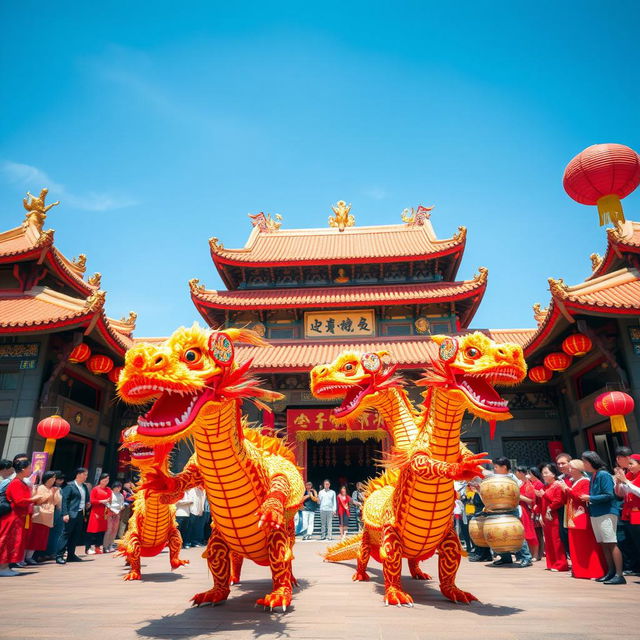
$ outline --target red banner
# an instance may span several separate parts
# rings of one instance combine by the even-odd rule
[[[347,425],[335,422],[331,414],[331,408],[324,409],[287,409],[287,430],[289,441],[313,439],[317,440],[362,437],[367,432],[366,437],[380,439],[387,433],[384,421],[378,413],[364,412],[351,424]]]

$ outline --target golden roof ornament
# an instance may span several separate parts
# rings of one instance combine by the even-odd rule
[[[410,226],[423,226],[425,221],[430,218],[430,213],[435,206],[427,207],[420,205],[416,209],[412,208],[406,208],[401,212],[401,220]]]
[[[94,312],[100,310],[104,305],[106,297],[106,292],[102,290],[97,290],[92,294],[88,297],[85,303],[85,308],[89,311]]]
[[[248,215],[252,222],[252,227],[258,227],[260,232],[277,232],[281,227],[283,217],[279,214],[275,214],[272,219],[271,214],[266,214],[263,212],[256,214],[248,214]]]
[[[89,277],[87,281],[88,284],[97,288],[99,288],[101,283],[101,274],[100,272],[96,272],[93,276]]]
[[[135,326],[137,318],[137,313],[133,311],[130,311],[128,317],[122,317],[120,321],[124,324],[132,327],[135,328]]]
[[[339,200],[332,208],[335,215],[329,217],[328,222],[331,227],[337,227],[341,233],[347,227],[351,227],[355,225],[355,217],[350,214],[351,204],[347,205],[345,201]]]
[[[592,253],[590,256],[592,271],[596,271],[600,266],[602,264],[603,258],[600,254],[596,253]]]
[[[224,249],[224,247],[217,237],[211,237],[210,239],[209,237],[209,242],[210,250],[213,252]]]
[[[84,273],[86,269],[86,264],[87,256],[81,253],[78,257],[72,260],[72,264],[75,268]]]
[[[488,269],[482,266],[478,268],[478,274],[474,275],[473,280],[476,282],[486,282],[488,278]]]
[[[35,247],[41,247],[53,243],[54,231],[53,229],[47,229],[49,230],[42,231],[39,236],[36,242]]]
[[[549,288],[553,296],[559,296],[564,297],[564,294],[568,291],[568,287],[562,278],[556,279],[552,278],[548,278]]]
[[[203,293],[205,290],[205,286],[201,284],[198,278],[193,278],[189,280],[189,286],[192,293]]]
[[[458,228],[458,232],[453,236],[453,240],[459,242],[460,242],[466,239],[467,231],[467,230],[466,226],[459,226]]]
[[[59,200],[46,206],[45,201],[49,189],[43,188],[40,193],[39,197],[35,197],[29,192],[27,192],[27,198],[23,198],[23,206],[27,212],[23,225],[34,225],[41,232],[46,218],[47,212],[53,207],[59,205]]]
[[[548,313],[550,307],[542,308],[541,303],[536,303],[533,305],[534,319],[539,327],[546,317]]]

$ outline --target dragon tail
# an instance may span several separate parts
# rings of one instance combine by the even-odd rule
[[[362,538],[362,533],[360,533],[347,537],[346,539],[328,547],[326,551],[323,555],[325,562],[340,562],[342,561],[356,559]]]

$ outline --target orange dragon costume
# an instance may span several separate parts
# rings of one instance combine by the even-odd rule
[[[292,453],[279,439],[263,436],[253,429],[244,429],[241,420],[241,401],[245,398],[271,400],[281,398],[280,394],[260,388],[257,380],[248,374],[249,362],[239,366],[235,361],[234,340],[261,346],[269,345],[252,331],[236,329],[214,332],[200,328],[197,324],[190,328],[180,328],[162,345],[139,344],[128,351],[118,385],[119,394],[126,402],[139,404],[155,401],[151,409],[138,420],[138,436],[144,444],[174,443],[190,434],[193,438],[198,464],[189,466],[178,476],[169,476],[161,469],[147,475],[144,489],[173,494],[201,483],[207,495],[214,525],[204,556],[213,577],[213,589],[194,595],[193,601],[196,605],[220,603],[228,598],[230,591],[232,558],[248,559],[271,568],[274,589],[257,603],[270,608],[281,606],[284,612],[291,602],[293,578],[291,568],[294,539],[293,518],[301,502],[304,491],[303,480]]]
[[[358,566],[354,580],[367,580],[366,568],[370,555],[382,562],[385,585],[385,604],[412,606],[413,598],[401,588],[401,562],[403,557],[415,562],[429,558],[437,552],[441,593],[452,601],[467,603],[478,598],[454,585],[462,551],[460,543],[453,527],[452,515],[455,498],[454,480],[466,480],[482,475],[481,465],[490,462],[484,453],[470,456],[461,448],[460,435],[462,419],[465,411],[490,422],[492,431],[496,422],[510,418],[507,402],[500,397],[493,385],[512,385],[521,382],[527,373],[521,347],[514,344],[497,344],[483,334],[477,332],[461,337],[434,336],[433,340],[439,344],[439,356],[427,369],[419,384],[429,387],[425,393],[424,411],[418,435],[406,449],[397,449],[389,461],[387,475],[371,482],[363,511],[364,533],[328,549],[326,559],[334,561],[357,558]],[[316,368],[312,374],[314,393],[322,392],[321,372]],[[352,390],[345,398],[345,403],[354,402]]]
[[[174,504],[169,504],[165,496],[137,490],[133,505],[133,514],[130,519],[127,531],[118,547],[118,553],[126,558],[130,571],[124,576],[124,580],[141,580],[140,558],[158,555],[168,544],[170,555],[170,564],[172,569],[188,564],[188,560],[180,559],[179,554],[182,547],[182,538],[177,526]],[[131,427],[123,433],[123,447],[129,450],[132,464],[139,469],[141,483],[145,480],[147,473],[158,465],[166,473],[168,469],[168,458],[172,445],[160,445],[152,447],[142,445],[137,438],[137,427]]]

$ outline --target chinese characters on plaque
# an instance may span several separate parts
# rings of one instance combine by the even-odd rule
[[[375,318],[373,310],[340,311],[320,311],[308,312],[304,313],[305,331],[305,338],[334,337],[366,337],[375,335]]]
[[[376,412],[364,412],[348,427],[344,424],[335,422],[331,414],[331,409],[291,409],[287,410],[287,429],[289,434],[294,434],[299,431],[344,431],[348,429],[352,431],[385,429],[385,423],[381,416]]]

